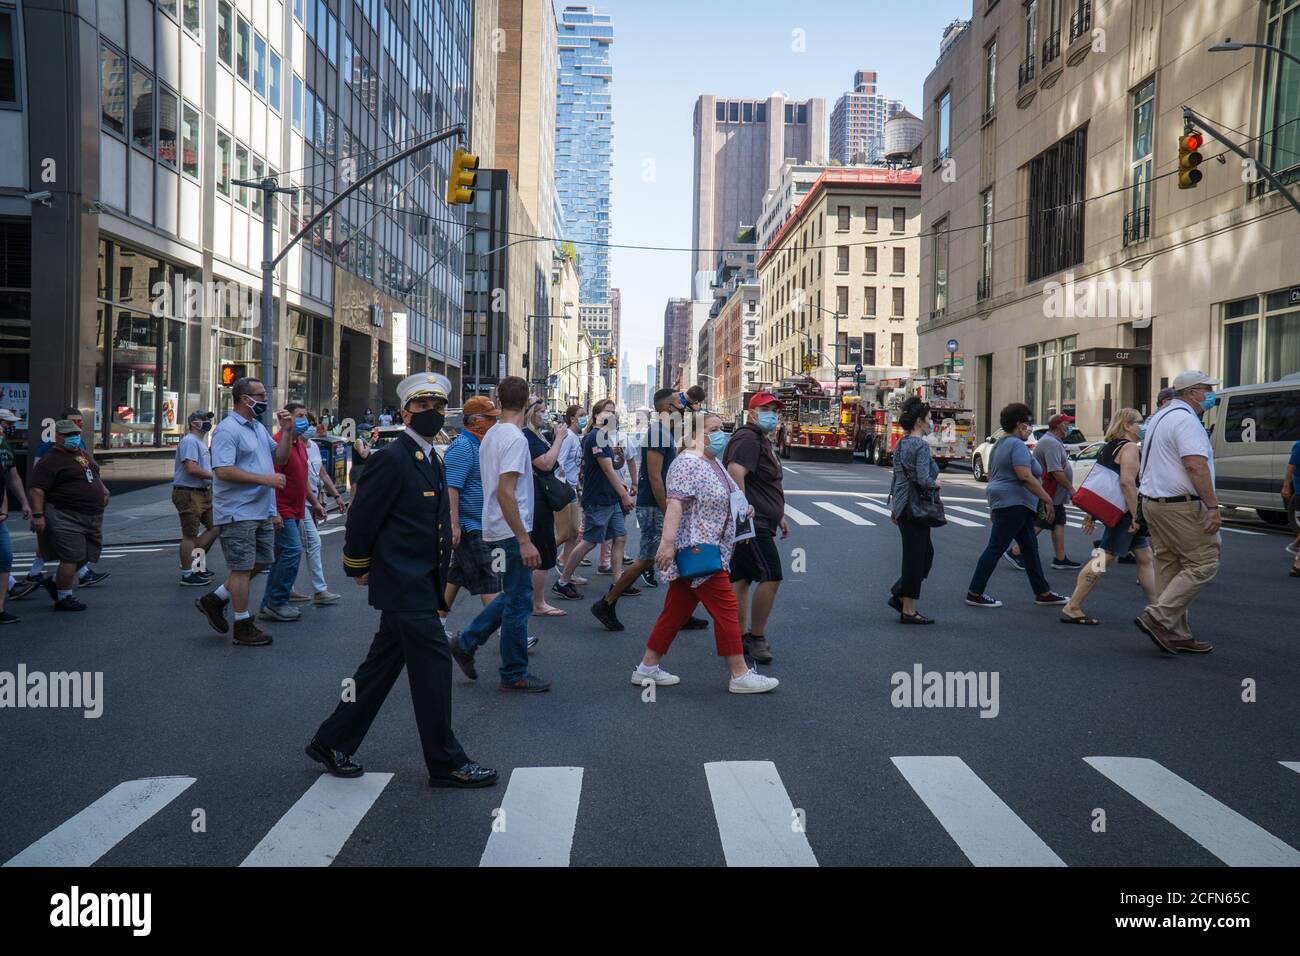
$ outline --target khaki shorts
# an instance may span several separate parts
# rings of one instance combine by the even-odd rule
[[[58,508],[47,500],[44,507],[45,519],[45,528],[39,539],[42,551],[46,559],[54,559],[62,563],[93,563],[99,560],[102,546],[102,512],[86,513]]]
[[[182,537],[192,539],[198,537],[200,525],[207,529],[213,527],[212,503],[212,493],[210,489],[198,489],[173,486],[172,502],[180,518]]]

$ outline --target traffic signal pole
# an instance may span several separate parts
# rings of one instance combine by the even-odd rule
[[[1252,164],[1260,173],[1295,210],[1300,214],[1300,202],[1265,165],[1234,143],[1224,134],[1189,107],[1183,106],[1183,113],[1185,125],[1189,123],[1204,131],[1231,151]]]
[[[278,253],[273,255],[274,239],[271,213],[276,194],[295,191],[287,187],[279,187],[276,177],[267,177],[261,180],[232,180],[233,184],[263,190],[263,242],[261,316],[261,379],[269,390],[275,387],[273,294],[274,270],[287,253],[328,214],[350,195],[394,165],[430,146],[454,136],[463,138],[466,131],[464,125],[456,125],[443,132],[428,137],[386,159],[364,176],[358,179],[321,208],[283,247]]]

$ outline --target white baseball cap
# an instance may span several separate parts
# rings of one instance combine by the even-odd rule
[[[1184,371],[1175,376],[1171,384],[1175,392],[1180,392],[1201,385],[1217,386],[1221,384],[1220,380],[1203,371],[1194,369]]]

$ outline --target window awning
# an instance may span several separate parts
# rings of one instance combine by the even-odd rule
[[[1151,349],[1146,347],[1125,349],[1105,348],[1096,348],[1080,350],[1073,353],[1072,364],[1077,367],[1149,367],[1151,363]]]

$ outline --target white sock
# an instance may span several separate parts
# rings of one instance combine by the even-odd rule
[[[72,589],[63,590],[65,589],[57,589],[58,598],[61,600],[72,595]]]
[[[77,573],[78,580],[84,579],[86,575],[92,571],[91,565],[88,563],[81,565]]]
[[[638,673],[650,673],[654,671],[658,665],[647,665],[643,663],[637,666]]]
[[[236,611],[234,616],[236,621],[239,621],[249,619],[251,617],[251,613],[246,610],[244,611]]]
[[[230,599],[230,593],[224,584],[216,589],[213,593],[221,600],[225,601]]]
[[[18,579],[15,574],[10,573],[9,576],[8,587],[11,589],[15,587],[18,583]]]
[[[38,576],[43,572],[45,561],[41,558],[35,558],[28,572],[28,576]]]

